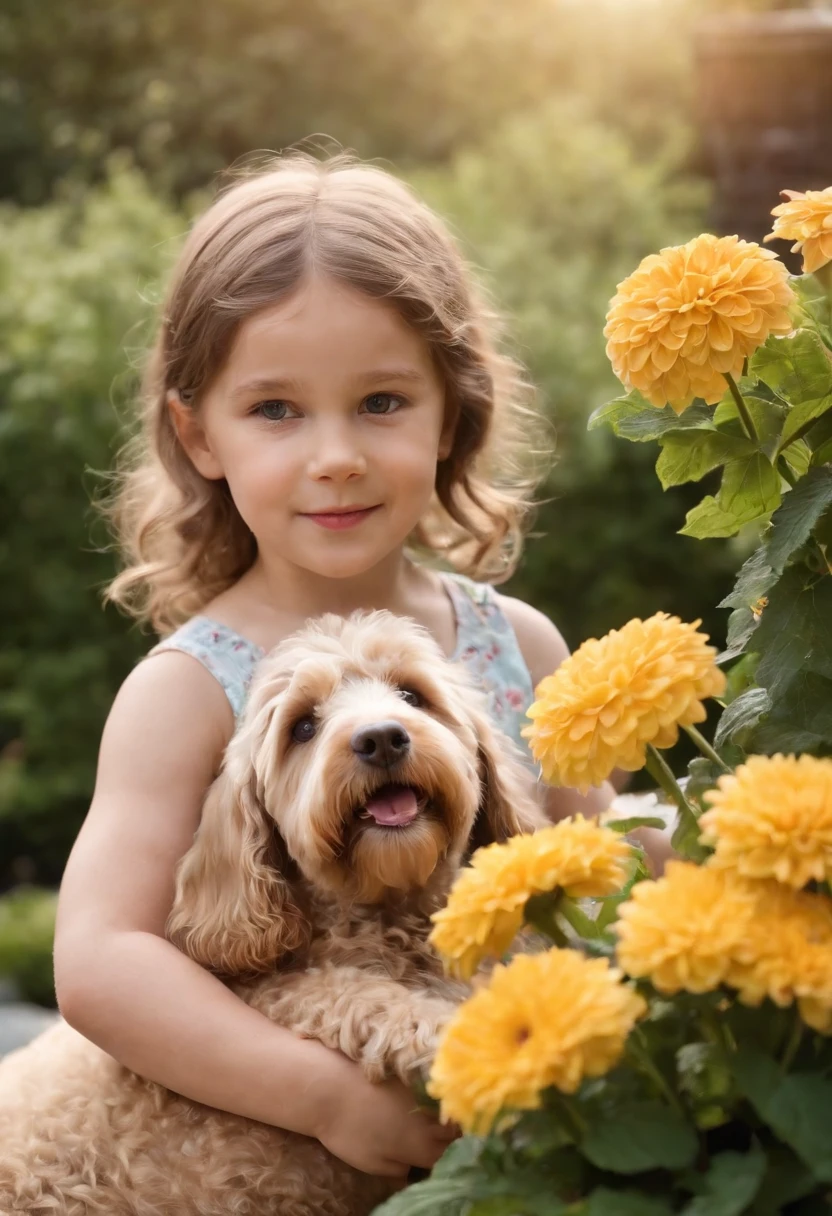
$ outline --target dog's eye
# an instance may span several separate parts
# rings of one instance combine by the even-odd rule
[[[406,703],[412,707],[419,708],[424,704],[423,699],[419,693],[412,689],[406,688],[399,689],[399,694]]]
[[[311,741],[317,731],[317,724],[314,718],[310,717],[305,717],[300,719],[293,725],[291,734],[294,741],[298,743],[305,743]]]

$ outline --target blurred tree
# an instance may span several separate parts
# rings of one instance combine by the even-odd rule
[[[121,170],[99,191],[28,212],[5,208],[0,226],[0,524],[0,638],[0,888],[14,878],[56,880],[90,799],[99,732],[117,686],[147,643],[112,610],[102,611],[98,589],[111,573],[113,560],[92,542],[89,494],[97,485],[88,470],[110,467],[117,424],[116,402],[131,394],[135,377],[125,365],[124,346],[142,345],[145,335],[140,323],[150,310],[144,289],[158,281],[185,222],[152,198],[138,174]]]
[[[445,159],[456,149],[484,137],[498,122],[555,94],[584,93],[609,122],[638,131],[646,152],[669,111],[683,111],[689,76],[684,28],[689,0],[528,0],[509,6],[502,0],[411,0],[406,6],[385,0],[209,0],[197,9],[185,0],[38,0],[6,0],[0,15],[0,193],[27,203],[43,201],[67,172],[95,180],[113,149],[128,148],[158,186],[181,195],[252,149],[278,149],[320,131],[364,155],[393,158],[398,166]]]

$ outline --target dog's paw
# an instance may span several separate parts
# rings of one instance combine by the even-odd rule
[[[408,1085],[418,1076],[426,1076],[436,1052],[440,1037],[457,1008],[454,1003],[433,997],[416,997],[387,1007],[367,1038],[360,1059],[364,1073],[371,1081],[378,1081],[394,1075]]]

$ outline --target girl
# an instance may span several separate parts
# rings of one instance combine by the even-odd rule
[[[102,739],[94,797],[62,883],[55,948],[56,990],[67,1022],[129,1068],[199,1102],[319,1138],[330,1151],[367,1172],[405,1177],[410,1166],[431,1167],[454,1132],[415,1110],[412,1096],[397,1082],[371,1086],[345,1057],[277,1028],[165,940],[176,863],[192,842],[205,791],[218,769],[258,658],[311,616],[379,607],[414,618],[430,630],[447,653],[470,665],[489,692],[494,719],[517,738],[535,684],[568,654],[558,630],[533,607],[495,593],[487,580],[507,577],[517,564],[530,489],[515,458],[531,437],[527,390],[514,364],[495,348],[495,324],[446,228],[399,180],[341,154],[325,163],[295,152],[223,194],[194,227],[175,268],[147,373],[143,427],[116,501],[115,519],[129,564],[109,588],[109,597],[168,636],[128,677],[115,699]],[[613,792],[607,787],[584,799],[568,790],[547,792],[552,816],[603,809]]]

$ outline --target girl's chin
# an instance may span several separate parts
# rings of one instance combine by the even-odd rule
[[[351,553],[344,544],[340,552],[318,553],[307,551],[295,555],[293,564],[317,576],[335,579],[357,578],[368,573],[389,555],[388,551],[378,552],[374,549],[354,547]]]

